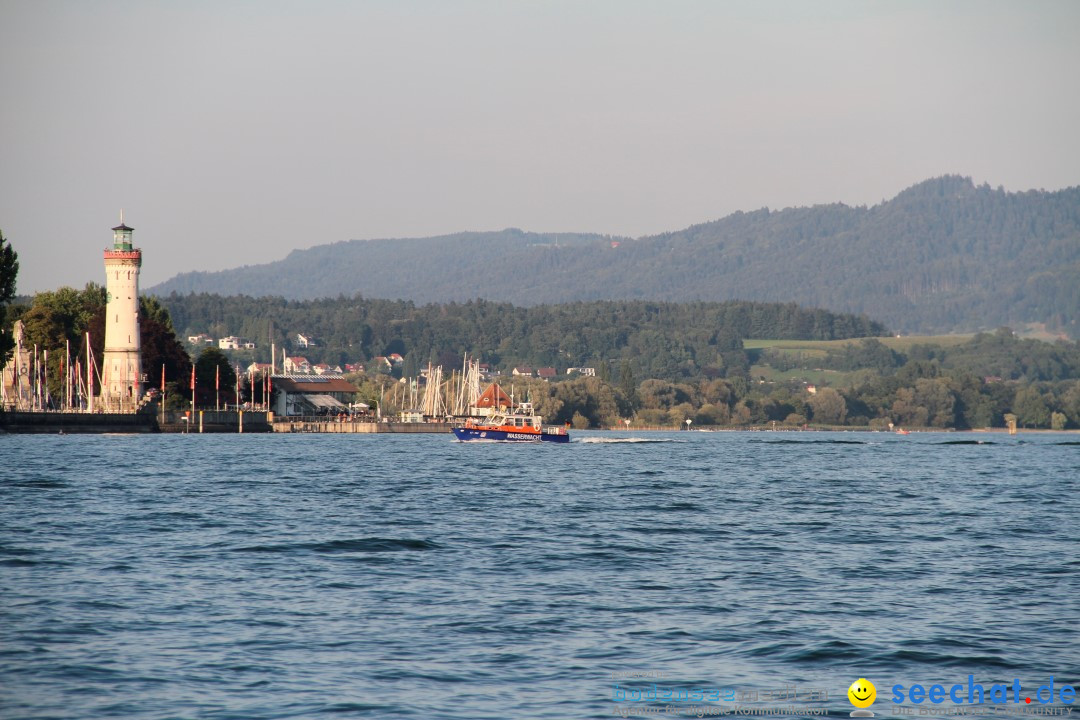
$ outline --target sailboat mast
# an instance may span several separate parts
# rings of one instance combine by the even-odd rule
[[[87,363],[87,392],[88,412],[94,413],[93,401],[94,393],[93,395],[92,359],[92,355],[90,343],[90,333],[86,331]]]

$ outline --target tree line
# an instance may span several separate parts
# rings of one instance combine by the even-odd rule
[[[505,370],[521,365],[558,368],[595,366],[631,358],[639,377],[678,379],[702,375],[723,376],[744,374],[748,366],[741,340],[748,337],[828,340],[888,334],[884,326],[865,317],[804,308],[791,304],[738,302],[708,303],[667,303],[644,301],[599,301],[525,307],[479,300],[460,303],[418,305],[409,301],[373,300],[360,297],[298,301],[275,297],[227,296],[207,294],[171,295],[160,299],[184,334],[237,335],[255,341],[259,347],[244,359],[269,362],[269,344],[317,362],[345,365],[397,353],[406,359],[405,375],[412,376],[429,362],[459,368],[465,355]],[[298,333],[319,338],[316,347],[300,348],[295,341]]]

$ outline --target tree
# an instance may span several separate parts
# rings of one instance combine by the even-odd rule
[[[927,426],[929,419],[929,411],[917,402],[915,390],[905,387],[896,390],[896,398],[892,404],[890,411],[893,421],[900,426],[923,427]]]
[[[1061,400],[1061,408],[1064,415],[1074,424],[1080,424],[1080,381],[1075,381],[1064,394]]]
[[[405,355],[401,376],[405,378],[414,378],[418,377],[420,369],[418,360],[417,359],[417,353],[413,352],[410,352]]]
[[[637,394],[636,382],[631,362],[628,360],[623,360],[620,369],[620,377],[619,388],[626,400],[632,408],[638,407],[640,403]]]
[[[104,329],[105,289],[99,285],[89,282],[82,292],[66,286],[54,291],[36,293],[30,306],[21,315],[25,333],[23,341],[24,347],[36,346],[49,353],[46,376],[49,390],[53,397],[59,397],[64,383],[61,370],[65,352],[70,348],[72,361],[86,358],[85,333],[90,330],[93,354],[97,362],[101,363],[104,340]]]
[[[804,416],[806,412],[806,404],[801,394],[797,395],[785,388],[779,388],[772,391],[767,399],[765,406],[766,415],[769,420],[781,421],[793,414]]]
[[[574,415],[581,415],[592,426],[616,425],[621,418],[616,391],[613,387],[597,378],[586,377],[551,385],[554,399],[561,401],[561,405],[557,405],[558,411],[552,419],[556,422],[575,422]]]
[[[677,384],[663,380],[646,380],[638,387],[637,392],[642,407],[654,409],[669,409],[676,405],[691,402],[694,390],[685,384]]]
[[[144,319],[148,319],[156,323],[169,332],[175,335],[175,331],[169,311],[167,309],[156,296],[141,295],[139,298],[140,311],[140,320]]]
[[[703,383],[701,387],[701,392],[703,400],[707,403],[718,405],[729,406],[734,394],[732,386],[724,380],[718,379],[712,379]]]
[[[808,404],[812,411],[814,423],[838,425],[843,424],[847,414],[846,402],[841,394],[833,388],[822,388],[810,398]]]
[[[872,368],[883,374],[889,373],[902,364],[903,357],[876,339],[863,339],[860,343],[848,343],[838,350],[829,350],[822,366],[843,370],[854,370],[862,368]]]
[[[725,405],[716,405],[707,403],[701,407],[693,418],[695,424],[702,426],[707,426],[727,424],[730,416],[729,408]]]
[[[646,409],[639,410],[636,416],[637,424],[648,427],[666,426],[669,422],[668,412],[660,409]]]
[[[0,231],[0,368],[4,367],[14,345],[14,338],[9,329],[7,319],[7,306],[14,297],[16,289],[16,282],[19,266],[17,254]]]
[[[934,427],[943,428],[953,426],[955,419],[954,411],[955,399],[945,379],[930,379],[924,378],[916,381],[915,388],[915,399],[917,404],[926,409],[929,424]]]
[[[693,405],[689,403],[682,403],[671,408],[668,412],[669,423],[677,427],[685,423],[685,420],[689,419],[693,420],[696,413]]]
[[[751,422],[751,410],[747,406],[746,401],[740,400],[734,407],[731,417],[731,423],[738,425],[749,425]]]
[[[190,398],[190,387],[191,359],[175,333],[168,311],[153,296],[141,296],[139,320],[140,330],[140,344],[143,372],[147,375],[147,388],[160,388],[164,370],[167,401],[170,407],[184,407],[184,397]],[[222,378],[222,389],[233,389],[233,385],[226,386]]]
[[[225,394],[227,400],[236,383],[236,375],[226,355],[219,348],[207,347],[200,354],[195,364],[197,404],[210,405],[215,396],[216,388],[219,379],[220,388]]]
[[[1020,424],[1025,427],[1044,427],[1049,424],[1051,417],[1050,410],[1040,392],[1035,387],[1027,386],[1019,389],[1016,394],[1012,409],[1018,417]]]

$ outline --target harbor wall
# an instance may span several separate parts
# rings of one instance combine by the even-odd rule
[[[273,432],[278,433],[335,433],[358,434],[387,433],[449,433],[451,425],[443,423],[359,422],[354,421],[318,420],[290,420],[278,418],[273,421]]]
[[[172,433],[268,433],[272,431],[270,420],[271,413],[259,411],[225,411],[197,410],[193,412],[167,411],[158,423],[161,432]]]
[[[155,417],[146,414],[132,413],[91,413],[15,411],[0,413],[0,430],[8,433],[31,434],[47,434],[128,433],[150,433],[158,431]]]
[[[0,412],[0,432],[23,434],[65,434],[115,433],[200,432],[200,419],[203,433],[236,433],[241,431],[241,417],[243,433],[269,433],[272,429],[266,412],[234,412],[197,411],[184,423],[184,413],[172,411],[163,414],[147,412],[131,413],[103,413],[32,411]]]

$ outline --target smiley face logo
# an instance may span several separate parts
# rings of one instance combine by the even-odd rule
[[[873,704],[876,698],[876,687],[869,681],[864,678],[860,678],[848,688],[848,698],[853,705],[858,708],[866,708]]]

